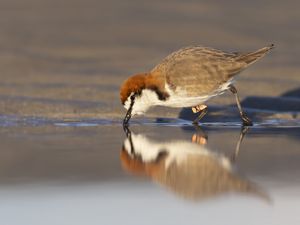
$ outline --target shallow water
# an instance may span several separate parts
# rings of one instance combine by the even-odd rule
[[[256,124],[246,132],[238,152],[237,148],[241,131],[237,123],[221,124],[206,123],[197,129],[187,121],[168,119],[133,121],[128,138],[117,120],[81,119],[69,121],[29,118],[5,117],[6,125],[1,119],[0,138],[1,142],[0,159],[0,207],[1,223],[6,224],[152,224],[225,224],[299,224],[298,208],[300,180],[300,155],[299,148],[300,126],[295,121],[294,126],[283,121],[268,121],[264,124]]]

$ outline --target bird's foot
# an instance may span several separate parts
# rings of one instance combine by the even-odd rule
[[[243,126],[253,126],[253,123],[252,122],[246,114],[242,114],[241,117],[243,124]]]
[[[201,111],[202,111],[207,108],[207,105],[201,104],[203,105],[200,105],[192,107],[192,109],[193,113],[197,113]]]
[[[207,112],[208,111],[207,106],[208,105],[202,105],[204,104],[193,107],[192,108],[193,113],[197,113],[200,112],[200,114],[198,116],[193,122],[194,125],[198,125],[199,122]]]

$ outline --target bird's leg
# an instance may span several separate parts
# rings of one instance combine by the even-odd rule
[[[231,86],[230,84],[229,89],[235,96],[236,101],[238,108],[243,124],[243,126],[251,126],[253,125],[252,121],[251,121],[243,110],[240,103],[239,97],[237,91],[237,90],[232,84]]]
[[[197,117],[193,122],[193,124],[198,124],[199,122],[207,112],[208,111],[207,109],[207,105],[201,104],[203,105],[200,105],[193,107],[192,108],[193,113],[197,113],[200,112],[200,113]]]
[[[203,145],[207,144],[207,142],[208,136],[206,134],[201,128],[198,124],[195,124],[196,133],[194,134],[193,134],[192,138],[192,142],[198,144]]]
[[[246,133],[248,132],[249,128],[250,127],[242,127],[240,134],[240,136],[236,146],[235,152],[232,154],[231,159],[232,162],[235,162],[238,156],[240,150],[240,146],[244,138]]]

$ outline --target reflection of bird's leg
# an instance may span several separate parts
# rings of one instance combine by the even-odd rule
[[[201,128],[198,124],[195,124],[196,133],[192,136],[192,142],[195,143],[199,144],[204,145],[207,143],[208,136],[206,134]]]
[[[193,122],[193,124],[198,124],[199,122],[207,112],[208,111],[207,109],[207,105],[201,104],[203,105],[200,105],[193,107],[192,108],[193,113],[197,113],[200,112],[200,113],[197,117]]]
[[[243,124],[243,126],[251,126],[253,125],[252,121],[251,121],[243,110],[240,103],[239,97],[237,91],[237,89],[232,85],[230,85],[229,89],[235,96],[236,101],[238,108]]]
[[[250,127],[242,127],[240,134],[239,139],[236,146],[235,152],[232,154],[231,159],[232,162],[235,162],[238,156],[240,150],[240,146],[244,138],[246,133],[248,132],[249,128]]]

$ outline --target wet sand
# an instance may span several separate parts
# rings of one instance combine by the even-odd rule
[[[0,2],[0,139],[0,217],[1,224],[155,224],[270,224],[299,224],[300,153],[299,149],[300,83],[299,10],[300,3],[293,1],[258,1],[244,2],[231,0],[222,5],[216,1],[203,2],[191,1],[110,1],[78,0],[70,1],[6,0]],[[121,126],[121,121],[125,113],[119,101],[119,86],[129,75],[150,70],[165,56],[183,46],[198,44],[230,51],[252,51],[274,42],[276,47],[271,53],[242,73],[236,84],[242,100],[242,105],[254,122],[254,126],[248,130],[237,154],[236,150],[241,131],[239,119],[233,96],[229,93],[209,101],[209,114],[203,119],[200,131],[190,124],[194,116],[189,109],[173,109],[159,108],[151,109],[147,116],[133,119],[131,128],[134,151]]]

